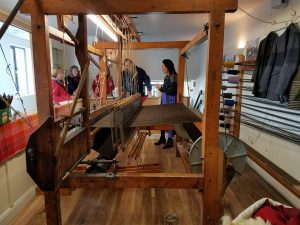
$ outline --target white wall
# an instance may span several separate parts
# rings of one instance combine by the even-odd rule
[[[50,42],[50,49],[56,48],[62,50],[63,52],[63,60],[62,64],[64,65],[64,69],[66,69],[66,71],[69,71],[69,68],[73,65],[75,65],[79,67],[80,68],[78,61],[75,54],[75,47],[70,46],[66,44],[64,44],[56,40],[51,39]],[[89,92],[90,96],[94,96],[92,94],[92,83],[96,76],[99,72],[99,69],[92,63],[90,63],[89,72],[89,84],[88,82]],[[92,57],[97,61],[95,62],[99,62],[99,57],[92,54],[91,53]],[[50,52],[52,55],[51,51],[51,49]],[[67,74],[64,75],[67,76]],[[51,59],[52,61],[52,56]]]
[[[300,146],[290,142],[275,137],[242,125],[241,127],[240,136],[244,141],[296,179],[300,181]],[[285,26],[285,24],[275,25],[262,23],[251,18],[245,15],[237,22],[225,28],[225,37],[224,52],[232,52],[236,50],[239,43],[253,40],[259,37],[261,41],[270,31],[276,30]],[[265,0],[255,9],[250,13],[260,18],[270,21],[271,19],[271,13],[276,21],[281,21],[290,20],[292,11],[291,6],[281,9],[271,10],[271,0]],[[300,200],[286,190],[267,174],[252,163],[249,164],[256,170],[296,207],[300,207]],[[300,1],[296,0],[292,0],[291,3],[298,12],[297,16],[299,15],[300,9]],[[299,121],[299,117],[293,116],[289,117]],[[284,30],[278,32],[279,36]],[[272,113],[271,109],[267,111]],[[250,104],[258,104],[256,102]]]
[[[177,49],[145,49],[147,50],[142,50],[124,51],[122,58],[124,59],[127,58],[131,58],[137,66],[138,66],[144,69],[149,76],[151,80],[163,80],[165,75],[163,73],[161,69],[162,65],[162,60],[165,59],[169,59],[173,61],[176,70],[178,73],[178,68],[179,50]]]
[[[27,173],[26,170],[25,152],[22,152],[0,164],[0,224],[6,224],[32,199],[35,194],[35,184]],[[35,95],[34,79],[32,67],[30,35],[25,33],[15,28],[10,27],[1,40],[1,44],[3,48],[4,53],[9,64],[12,65],[12,59],[10,49],[11,45],[25,48],[26,53],[28,82],[32,90],[30,95],[21,96],[24,102],[25,109],[29,112],[33,112],[36,111],[36,100]],[[6,93],[15,96],[12,105],[16,110],[23,112],[23,109],[20,102],[15,94],[16,90],[11,77],[6,72],[7,66],[1,51],[0,56],[0,94]]]
[[[193,107],[196,100],[198,96],[200,90],[203,90],[202,95],[201,95],[199,100],[205,101],[204,100],[205,88],[206,76],[206,72],[207,54],[208,46],[206,41],[195,46],[187,52],[187,55],[188,59],[186,59],[185,77],[184,90],[184,96],[189,96],[189,94],[191,98],[190,105]],[[203,112],[204,104],[202,103],[199,109],[202,113]],[[190,90],[190,92],[188,92],[188,87]],[[187,85],[187,80],[189,81]]]
[[[18,37],[19,36],[12,35],[7,31],[1,40],[1,44],[6,58],[11,69],[12,73],[14,73],[13,68],[13,63],[11,54],[10,50],[10,46],[16,46],[25,48],[26,53],[27,65],[27,72],[29,80],[28,82],[31,87],[32,91],[30,95],[21,96],[24,102],[25,109],[29,112],[33,112],[36,111],[36,102],[34,94],[35,94],[34,81],[31,56],[31,45],[30,40]],[[10,76],[6,71],[7,65],[3,55],[1,51],[0,56],[0,74],[1,78],[0,83],[0,92],[1,96],[4,92],[7,94],[13,95],[14,97],[12,105],[16,110],[23,112],[23,107],[22,109],[21,103],[16,94],[16,89]]]
[[[0,165],[0,203],[0,224],[4,225],[9,223],[8,222],[16,216],[21,209],[26,206],[35,195],[35,187],[36,187],[34,183],[26,171],[26,166],[25,153],[23,152],[11,158]]]

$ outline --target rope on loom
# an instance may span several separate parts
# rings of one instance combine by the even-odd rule
[[[64,79],[67,90],[68,94],[69,93],[68,91],[68,87],[69,85],[67,75],[68,77],[68,70],[66,68],[66,58],[65,43],[65,31],[63,31],[63,41],[62,39],[63,43],[62,42],[63,46],[63,69],[66,73],[65,75],[66,79]],[[70,102],[70,100],[68,100],[68,107],[70,111],[71,109],[71,104],[69,104]],[[71,72],[72,74],[72,71]]]
[[[188,81],[189,81],[188,76],[188,67],[186,62],[190,59],[185,55],[184,54],[185,64],[185,69],[184,78],[186,75],[186,82],[188,91],[188,95],[190,99],[191,98],[190,93],[190,89]]]
[[[99,84],[100,80],[100,72],[101,72],[99,69],[99,82],[98,80],[96,83],[97,87],[96,85],[96,90],[99,90],[99,93],[101,93],[100,89],[98,85],[100,85],[100,82]],[[95,42],[98,41],[97,35],[98,33],[98,29],[99,29],[97,25],[96,27],[95,36],[94,38]],[[95,99],[93,101],[93,105],[96,105],[97,99]],[[92,66],[93,73],[95,74],[94,66]],[[103,32],[102,35],[103,37]],[[94,97],[96,98],[96,96]]]
[[[17,92],[16,93],[17,96],[21,103],[23,111],[25,116],[22,115],[16,110],[11,106],[10,106],[17,115],[21,117],[21,119],[25,121],[28,125],[30,127],[33,129],[34,129],[29,118],[25,107],[24,104],[22,97],[20,95],[19,91],[18,91],[16,83],[13,77],[12,72],[10,68],[10,64],[9,64],[5,54],[2,46],[0,42],[0,45],[1,51],[5,60],[6,64],[6,73],[10,76],[13,83]]]

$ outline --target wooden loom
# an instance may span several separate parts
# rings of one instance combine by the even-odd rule
[[[203,224],[216,224],[221,214],[222,205],[220,201],[223,191],[223,174],[224,156],[218,145],[217,137],[218,133],[219,100],[219,91],[221,80],[224,34],[224,21],[226,12],[234,12],[237,8],[237,0],[171,0],[153,0],[140,1],[132,0],[99,1],[89,0],[84,1],[74,0],[67,0],[63,1],[55,0],[25,0],[21,12],[31,14],[33,52],[34,66],[36,85],[37,105],[41,127],[40,132],[43,137],[43,142],[37,143],[34,151],[28,151],[27,163],[32,164],[35,170],[31,172],[40,183],[40,186],[45,193],[46,216],[48,225],[61,224],[60,199],[58,189],[66,173],[86,155],[92,147],[91,130],[92,120],[96,120],[99,115],[90,115],[87,82],[82,83],[82,89],[83,109],[74,114],[82,114],[84,119],[83,128],[64,138],[60,137],[59,121],[54,121],[52,104],[50,72],[49,35],[47,24],[46,15],[52,14],[65,15],[78,15],[78,22],[79,26],[76,36],[79,43],[76,47],[76,53],[82,72],[88,64],[89,60],[87,45],[87,13],[100,14],[130,14],[155,12],[176,13],[210,13],[209,20],[210,28],[208,34],[208,57],[206,81],[205,110],[203,116],[203,122],[196,124],[203,134],[203,148],[205,161],[203,175],[187,174],[150,173],[117,175],[113,180],[97,174],[91,176],[83,175],[69,180],[71,185],[84,187],[147,188],[155,187],[166,188],[194,188],[203,190]],[[180,46],[178,93],[178,99],[181,103],[183,94],[184,66],[185,61],[182,55],[196,42],[191,42],[184,46]],[[68,121],[72,116],[73,112],[66,120]],[[119,56],[119,69],[121,60]]]

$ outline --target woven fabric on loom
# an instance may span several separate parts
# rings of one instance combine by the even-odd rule
[[[141,127],[154,125],[169,124],[180,124],[187,123],[198,122],[202,121],[202,119],[182,104],[178,103],[176,104],[162,105],[142,106],[138,109],[136,113],[132,115],[132,117],[126,127]],[[111,120],[109,120],[113,117],[109,114],[94,124],[93,127],[111,127],[112,125]]]
[[[25,149],[28,139],[31,133],[37,128],[38,124],[38,117],[36,113],[28,115],[28,119],[33,127],[31,127],[22,119],[17,119],[16,121],[12,121],[8,123],[1,126],[0,127],[0,163],[4,161],[6,159]]]

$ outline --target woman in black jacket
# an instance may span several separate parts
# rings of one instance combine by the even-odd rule
[[[68,76],[66,78],[67,88],[68,92],[70,95],[74,95],[74,93],[78,86],[80,81],[81,75],[80,77],[80,72],[77,66],[75,65],[74,65],[70,67]]]
[[[177,73],[175,70],[173,62],[169,59],[164,59],[162,62],[162,72],[167,76],[165,76],[163,85],[156,84],[156,86],[162,93],[161,100],[161,104],[164,105],[169,104],[173,104],[177,102]],[[166,143],[165,135],[165,131],[161,131],[161,135],[159,140],[154,144],[156,145],[165,144],[162,149],[165,149],[173,147],[173,137],[174,131],[168,131],[168,139]]]

